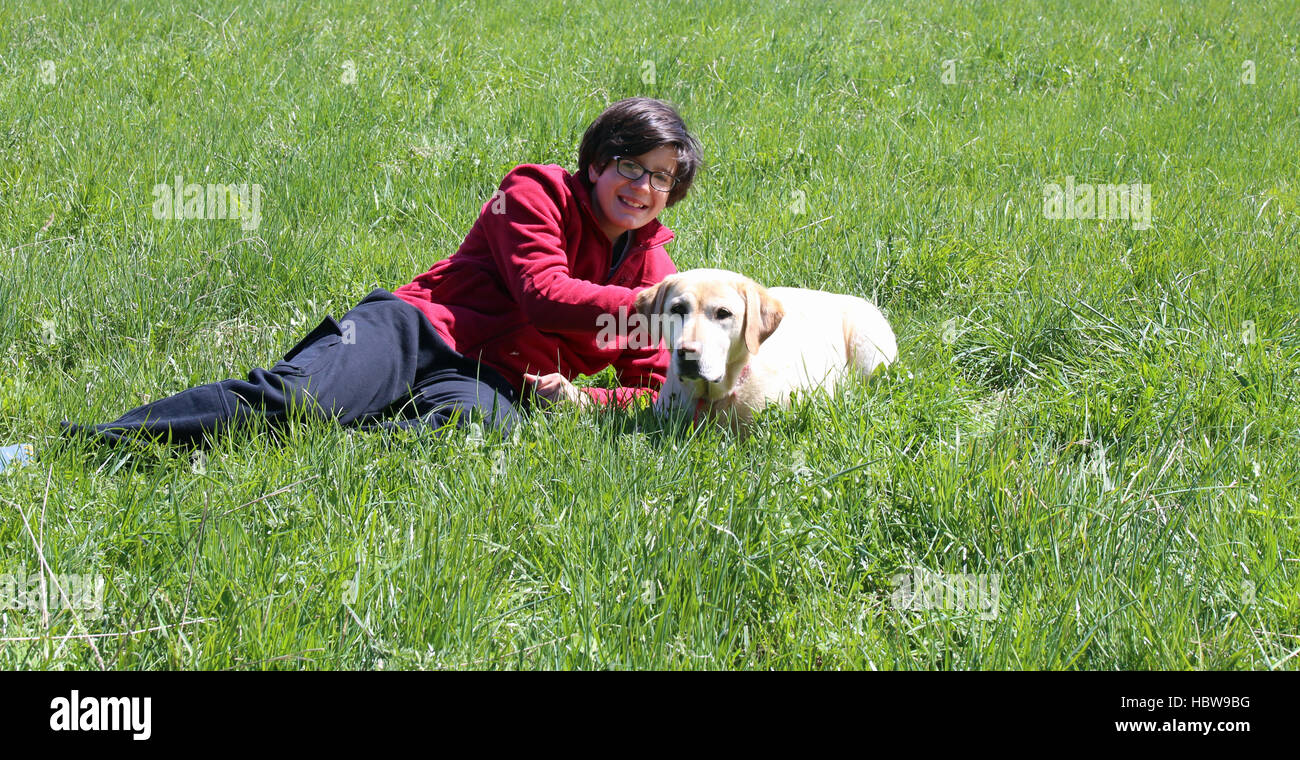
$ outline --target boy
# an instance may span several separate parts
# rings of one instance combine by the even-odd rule
[[[445,425],[479,415],[487,426],[510,428],[529,389],[548,403],[625,404],[663,383],[668,357],[662,349],[620,349],[597,343],[601,315],[633,310],[635,294],[677,270],[663,247],[674,235],[656,219],[662,210],[684,198],[701,164],[701,148],[671,104],[648,98],[632,98],[610,105],[584,132],[575,176],[556,165],[521,165],[508,173],[455,254],[393,292],[377,288],[338,321],[328,317],[270,370],[252,369],[247,381],[232,379],[196,387],[132,410],[110,424],[90,425],[63,424],[65,434],[84,432],[110,444],[142,434],[187,444],[256,416],[282,423],[291,407],[302,403],[311,413],[365,429]],[[612,365],[625,388],[577,390],[568,379]],[[406,419],[380,421],[397,411]]]

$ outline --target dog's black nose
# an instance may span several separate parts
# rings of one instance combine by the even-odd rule
[[[701,377],[700,372],[700,364],[698,359],[685,359],[680,352],[677,365],[682,377],[689,379],[698,379]]]

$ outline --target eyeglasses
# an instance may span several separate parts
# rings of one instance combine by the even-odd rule
[[[612,157],[619,175],[631,180],[637,180],[649,170],[634,160],[618,156]],[[663,192],[668,192],[672,190],[678,181],[676,177],[665,172],[651,172],[650,184],[653,189]]]

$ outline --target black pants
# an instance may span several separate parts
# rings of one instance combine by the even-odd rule
[[[274,424],[284,423],[292,407],[316,418],[332,418],[342,425],[371,429],[442,427],[453,421],[481,420],[483,426],[508,430],[519,420],[520,394],[498,373],[452,350],[420,311],[384,289],[375,289],[340,320],[327,318],[269,370],[252,369],[247,381],[232,379],[199,386],[131,410],[114,422],[97,425],[62,424],[64,434],[86,433],[110,445],[139,437],[169,439],[174,443],[191,444],[260,416]]]

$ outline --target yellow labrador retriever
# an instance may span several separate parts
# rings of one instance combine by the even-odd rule
[[[840,380],[854,370],[866,376],[897,359],[896,336],[878,307],[860,297],[778,286],[768,290],[739,273],[715,269],[695,269],[673,275],[638,294],[635,309],[653,324],[658,324],[671,356],[668,376],[654,408],[660,416],[679,410],[699,414],[719,414],[747,424],[753,413],[770,403],[785,404],[792,392],[833,391]]]

